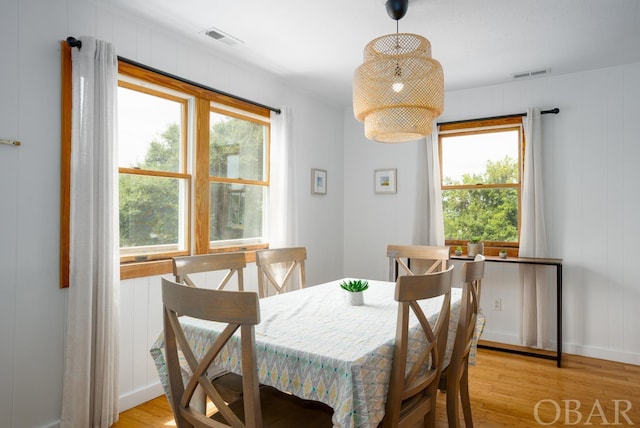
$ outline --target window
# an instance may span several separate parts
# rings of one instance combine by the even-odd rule
[[[268,186],[267,177],[268,164],[266,160],[269,124],[259,117],[238,116],[217,107],[212,107],[210,114],[211,133],[210,140],[209,176],[210,188],[210,199],[217,202],[210,204],[209,227],[210,244],[212,248],[237,244],[258,243],[262,242],[264,226],[263,206],[266,199]]]
[[[266,241],[265,214],[269,185],[270,109],[227,96],[120,60],[119,68],[118,107],[119,195],[121,279],[161,274],[171,272],[171,257],[225,251],[247,251],[250,261],[255,250],[269,247]],[[61,216],[61,287],[68,286],[69,242],[69,190],[71,141],[71,49],[62,41],[62,177]]]
[[[176,96],[163,91],[135,84],[125,80],[120,80],[118,92],[119,211],[121,262],[153,260],[170,256],[188,254],[190,247],[188,217],[190,201],[189,194],[192,178],[187,166],[187,124],[189,98]]]
[[[264,215],[268,192],[270,117],[268,109],[251,105],[126,63],[119,62],[120,77],[118,98],[119,125],[121,277],[130,277],[157,273],[151,263],[135,263],[162,260],[167,265],[171,257],[187,254],[202,254],[219,251],[249,251],[268,246],[265,240]]]
[[[522,132],[522,122],[520,116],[501,119],[445,124],[441,125],[439,134],[442,196],[446,244],[451,245],[461,245],[470,240],[479,240],[489,247],[518,247],[519,238],[522,158],[523,149]]]

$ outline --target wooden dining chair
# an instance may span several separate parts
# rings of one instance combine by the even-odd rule
[[[469,355],[474,335],[479,308],[481,283],[484,273],[485,256],[477,255],[473,261],[464,263],[461,274],[463,286],[463,290],[460,313],[456,329],[456,334],[453,349],[449,364],[443,369],[439,384],[439,389],[447,393],[446,402],[448,424],[449,428],[458,428],[460,425],[458,416],[461,403],[466,428],[473,427],[468,380]]]
[[[331,427],[332,409],[322,403],[305,400],[269,387],[259,387],[256,357],[255,327],[260,321],[260,307],[257,293],[205,289],[185,286],[162,277],[162,290],[165,348],[172,411],[178,428],[205,427],[311,427],[316,428]],[[230,341],[238,341],[241,347],[241,363],[243,398],[232,402],[226,402],[215,385],[208,381],[207,369]],[[188,341],[180,323],[180,315],[227,324],[213,343],[196,353]],[[197,399],[196,388],[201,388],[214,407],[208,412],[192,400]],[[179,351],[183,354],[191,372],[183,378],[184,369],[180,366]]]
[[[222,290],[235,274],[237,281],[238,290],[243,292],[244,286],[243,270],[246,266],[246,260],[244,252],[231,252],[229,253],[221,253],[179,257],[173,258],[173,273],[178,283],[183,283],[195,288],[197,285],[189,275],[192,274],[227,270],[226,276],[218,283],[216,289]]]
[[[270,295],[270,288],[275,294],[279,294],[293,290],[297,279],[298,288],[304,288],[306,284],[305,269],[305,261],[307,256],[305,247],[292,247],[288,248],[267,249],[256,251],[256,263],[258,279],[258,286],[260,297],[266,297]],[[297,271],[297,277],[293,275]]]
[[[388,244],[387,249],[387,256],[389,259],[389,281],[396,281],[397,277],[401,275],[413,275],[429,273],[446,270],[451,256],[449,246],[398,245]]]
[[[437,388],[441,373],[447,340],[450,311],[451,281],[453,265],[446,270],[429,274],[398,277],[395,290],[395,300],[399,302],[396,333],[390,381],[385,408],[385,413],[381,426],[385,428],[411,427],[415,425],[434,428],[435,422]],[[419,301],[433,298],[443,296],[438,317],[435,323],[430,323],[419,305]],[[418,320],[424,336],[416,338],[409,330],[409,321],[412,312]],[[419,349],[416,361],[411,367],[407,367],[408,354]],[[417,339],[426,340],[426,347],[422,348],[410,343]]]
[[[478,310],[480,310],[479,303],[480,305],[481,297],[481,291],[482,287],[481,286],[482,278],[481,278],[475,283],[476,287],[476,290],[478,306]],[[478,254],[474,256],[474,261],[480,261],[484,262],[486,259],[484,255],[482,254]],[[484,271],[483,269],[482,276],[483,277],[484,275]]]
[[[189,275],[202,274],[206,272],[227,271],[226,275],[216,286],[216,290],[222,290],[235,275],[238,290],[243,292],[243,270],[246,266],[246,260],[243,252],[231,252],[180,257],[173,258],[173,272],[176,282],[192,287],[200,286]],[[210,381],[214,383],[226,401],[233,401],[242,397],[242,378],[238,375],[212,365],[208,371]],[[200,283],[202,289],[204,284]]]

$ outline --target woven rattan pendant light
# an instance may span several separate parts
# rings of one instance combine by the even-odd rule
[[[398,32],[376,38],[367,44],[364,51],[364,63],[355,70],[353,88],[353,107],[355,116],[359,121],[364,122],[365,136],[371,140],[387,143],[394,143],[412,141],[431,134],[433,122],[443,111],[444,91],[444,81],[442,68],[439,62],[431,57],[431,45],[427,39],[419,35]],[[389,16],[397,21],[404,16],[408,7],[408,0],[388,0],[386,6]]]

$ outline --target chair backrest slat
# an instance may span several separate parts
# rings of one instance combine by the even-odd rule
[[[484,275],[485,262],[484,257],[479,255],[474,261],[464,263],[462,267],[462,272],[463,292],[459,319],[457,324],[456,335],[451,361],[449,365],[451,369],[457,371],[461,370],[459,366],[467,363],[469,353],[473,338],[479,309],[481,282]]]
[[[221,253],[200,255],[179,257],[173,258],[173,273],[177,282],[186,284],[192,287],[198,286],[188,274],[191,274],[227,270],[225,277],[219,282],[216,289],[221,291],[235,274],[237,278],[238,291],[243,291],[244,287],[244,282],[243,271],[246,266],[246,258],[244,252],[232,252],[230,253]]]
[[[292,290],[296,279],[298,283],[299,288],[304,288],[306,284],[305,261],[307,256],[305,247],[293,247],[289,248],[281,248],[260,250],[256,252],[256,263],[258,278],[258,285],[260,297],[266,297],[271,294],[279,294]],[[293,274],[297,272],[297,279]],[[274,293],[269,293],[271,288]]]
[[[397,277],[401,275],[417,275],[442,271],[447,269],[451,255],[449,246],[398,245],[390,244],[387,247],[387,256],[389,259],[389,281],[396,281]]]

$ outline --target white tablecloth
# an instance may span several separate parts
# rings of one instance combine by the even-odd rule
[[[334,409],[334,425],[338,427],[375,427],[382,420],[390,375],[398,305],[394,298],[395,283],[369,280],[369,289],[364,292],[365,305],[361,306],[348,306],[339,280],[260,300],[261,323],[255,327],[259,377],[260,382],[294,394],[303,398],[324,402]],[[204,353],[221,328],[220,324],[183,317],[182,321],[188,339],[198,354]],[[450,357],[460,306],[461,289],[452,288],[451,315],[446,360]],[[240,374],[240,354],[238,346],[227,346],[215,363]],[[168,392],[168,381],[163,353],[164,342],[161,336],[150,351],[154,359],[164,387]],[[441,304],[441,298],[426,300],[422,306],[430,321],[434,321]],[[484,317],[480,316],[476,330],[476,342],[484,325]],[[475,345],[472,351],[472,360],[475,356]]]

